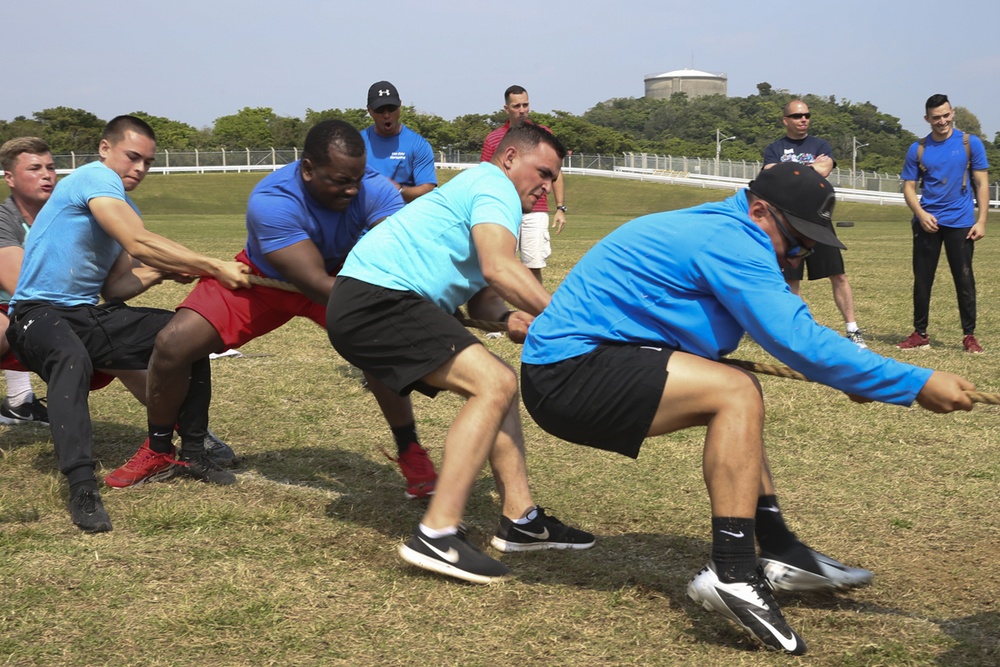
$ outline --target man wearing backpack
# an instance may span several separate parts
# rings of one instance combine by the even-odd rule
[[[954,129],[954,112],[946,95],[936,94],[927,99],[925,120],[931,125],[931,134],[910,146],[902,173],[905,201],[913,213],[913,275],[914,332],[896,346],[904,350],[930,348],[928,325],[930,297],[942,245],[945,251],[956,289],[963,335],[963,348],[967,352],[980,354],[983,350],[974,335],[976,323],[976,289],[972,266],[974,243],[984,237],[989,200],[988,185],[988,164],[983,144],[979,137]],[[918,179],[922,189],[921,196],[916,195]]]

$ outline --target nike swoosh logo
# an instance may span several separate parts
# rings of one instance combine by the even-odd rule
[[[775,636],[776,636],[783,648],[790,652],[797,648],[797,642],[794,634],[787,638],[779,632],[769,623],[753,611],[749,609],[749,612]]]
[[[419,538],[421,542],[434,552],[436,554],[444,560],[452,564],[458,563],[459,555],[457,551],[454,547],[449,548],[447,552],[439,550],[422,538]]]
[[[153,436],[156,437],[166,437],[172,435],[172,432],[165,432],[163,433],[154,433]]]
[[[766,507],[757,507],[758,511],[764,511],[776,513],[780,513],[780,509],[778,507],[774,506],[768,506]]]
[[[640,346],[640,349],[646,349],[654,351],[662,351],[662,347],[646,346]]]
[[[733,537],[736,538],[743,538],[744,536],[744,532],[742,531],[736,533],[724,530],[720,530],[719,532]]]
[[[515,524],[513,527],[520,532],[531,537],[541,540],[545,540],[549,538],[549,531],[545,528],[539,533],[537,533],[527,530],[521,528]]]

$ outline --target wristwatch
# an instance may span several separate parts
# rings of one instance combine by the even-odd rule
[[[567,211],[567,207],[564,205],[559,205],[555,208],[559,211],[561,211],[564,213],[568,212]]]

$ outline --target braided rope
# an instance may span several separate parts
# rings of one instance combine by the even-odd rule
[[[726,364],[736,366],[755,373],[785,378],[811,382],[806,376],[786,366],[728,358],[723,358],[718,361]],[[464,317],[459,319],[464,326],[488,332],[507,332],[506,322],[469,319]],[[298,288],[287,282],[251,274],[247,277],[252,284],[269,287],[291,292],[299,292]],[[1000,394],[974,391],[965,391],[973,402],[994,405],[1000,405]]]
[[[718,361],[726,364],[736,366],[755,373],[803,381],[812,382],[804,375],[786,366],[729,358],[723,358]],[[506,331],[506,324],[502,322],[493,322],[463,318],[462,322],[465,326],[479,329],[490,332],[497,331]],[[981,403],[993,405],[1000,405],[1000,394],[974,391],[965,392],[974,403]]]

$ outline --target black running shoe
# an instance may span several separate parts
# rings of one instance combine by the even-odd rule
[[[710,562],[688,585],[687,593],[690,598],[707,610],[716,611],[745,629],[751,637],[767,648],[786,652],[795,655],[803,655],[806,651],[806,645],[802,639],[787,623],[760,568],[745,581],[723,583],[717,576],[714,563]]]
[[[69,508],[73,523],[85,532],[94,533],[107,532],[112,530],[112,525],[109,516],[103,506],[100,494],[96,489],[84,488],[72,493],[69,503]]]
[[[204,440],[204,447],[207,454],[220,468],[231,468],[239,465],[239,460],[233,449],[209,429]]]
[[[407,562],[421,568],[474,583],[490,583],[498,580],[509,574],[509,568],[488,556],[468,541],[465,526],[460,526],[457,534],[436,539],[428,537],[421,532],[418,526],[412,537],[398,548],[399,555]]]
[[[31,401],[16,407],[12,406],[8,398],[4,398],[0,406],[0,424],[10,425],[35,424],[47,426],[49,422],[47,408],[44,403],[45,399],[34,397]]]
[[[567,526],[552,516],[547,516],[542,508],[536,506],[537,516],[527,524],[517,524],[503,515],[497,532],[491,540],[491,546],[502,552],[529,551],[547,549],[587,549],[595,544],[595,535]]]
[[[231,472],[222,468],[208,454],[205,450],[194,452],[187,452],[182,449],[181,455],[177,463],[179,474],[187,475],[201,481],[221,485],[232,485],[237,481],[236,476]]]

